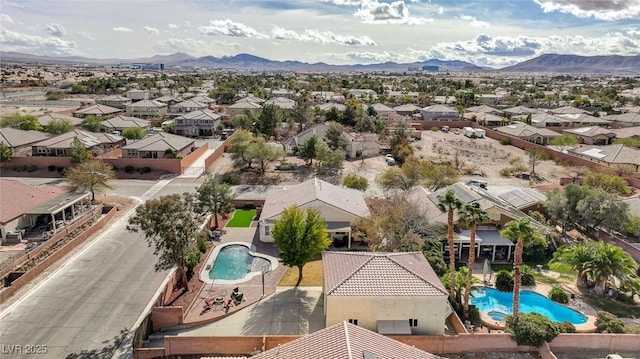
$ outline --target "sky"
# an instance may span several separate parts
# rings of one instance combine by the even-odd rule
[[[296,60],[310,63],[321,62],[333,64],[367,64],[391,61],[405,63],[434,59],[467,61],[480,66],[503,67],[547,53],[585,55],[640,55],[640,0],[377,0],[110,0],[0,0],[0,50],[50,56],[76,56],[129,59],[181,52],[194,56],[232,56],[243,52],[273,60]]]

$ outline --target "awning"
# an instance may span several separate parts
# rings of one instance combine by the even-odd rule
[[[515,244],[509,240],[504,238],[500,236],[500,231],[496,230],[477,230],[476,233],[476,244],[484,246],[514,246]],[[469,243],[470,239],[469,236],[471,232],[467,230],[463,230],[458,238],[454,239],[454,243]]]
[[[91,193],[66,193],[40,205],[32,209],[24,214],[31,215],[55,214],[75,203],[80,202],[80,200],[86,197],[90,200]]]
[[[334,232],[346,232],[351,231],[351,226],[349,222],[326,222],[327,230],[327,231]]]
[[[408,319],[404,320],[377,320],[377,333],[385,335],[412,335],[411,328]]]

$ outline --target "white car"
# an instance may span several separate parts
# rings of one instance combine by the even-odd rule
[[[396,162],[394,158],[391,154],[387,154],[385,157],[385,159],[388,165],[395,165]]]

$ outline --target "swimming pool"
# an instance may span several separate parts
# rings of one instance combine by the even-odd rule
[[[222,244],[215,248],[211,255],[210,264],[206,266],[200,274],[200,279],[208,283],[231,284],[243,282],[248,280],[264,271],[269,271],[274,269],[279,264],[276,258],[262,254],[258,254],[251,250],[250,244],[242,242],[234,242]]]
[[[528,313],[535,312],[546,316],[553,321],[558,322],[568,321],[574,324],[583,324],[587,322],[586,316],[572,309],[552,301],[546,297],[537,293],[530,291],[521,291],[519,308],[521,313]],[[481,312],[487,312],[490,317],[495,320],[504,320],[504,314],[512,314],[513,292],[502,292],[492,288],[486,288],[474,291],[471,303],[477,307]]]

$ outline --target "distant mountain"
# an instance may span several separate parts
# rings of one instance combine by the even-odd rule
[[[496,71],[505,72],[537,72],[568,73],[625,74],[636,74],[640,73],[640,55],[632,56],[621,56],[617,55],[601,56],[585,56],[571,55],[546,54]]]

